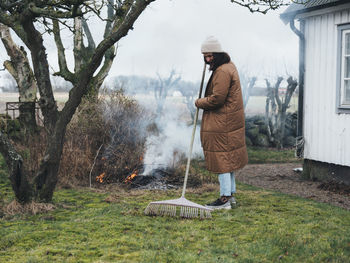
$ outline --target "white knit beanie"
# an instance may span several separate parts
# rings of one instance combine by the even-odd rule
[[[203,53],[219,53],[224,52],[222,49],[221,45],[217,39],[213,36],[208,36],[202,44],[201,48],[201,52]]]

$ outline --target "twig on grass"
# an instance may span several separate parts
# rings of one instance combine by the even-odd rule
[[[94,161],[91,168],[89,175],[89,185],[91,189],[92,185],[92,182],[91,177],[92,171],[95,165],[97,157],[99,153],[99,152],[101,149],[103,145],[102,143],[98,150],[95,156]]]

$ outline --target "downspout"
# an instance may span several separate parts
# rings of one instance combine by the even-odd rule
[[[296,150],[296,156],[302,159],[303,155],[304,146],[303,129],[303,124],[304,102],[303,104],[304,98],[304,85],[305,63],[305,38],[304,34],[305,28],[305,21],[303,20],[300,21],[300,30],[297,29],[294,24],[295,16],[290,20],[290,27],[295,34],[299,37],[299,85],[298,108],[298,114],[297,127]]]

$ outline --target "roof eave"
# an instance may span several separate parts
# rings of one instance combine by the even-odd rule
[[[311,7],[302,9],[295,11],[289,12],[285,12],[280,15],[280,19],[286,24],[287,24],[292,20],[294,20],[297,15],[310,12],[321,9],[323,9],[331,7],[340,5],[345,3],[349,3],[349,0],[341,0],[341,1],[325,4],[318,6]]]

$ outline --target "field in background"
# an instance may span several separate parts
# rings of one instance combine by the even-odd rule
[[[266,97],[262,96],[252,96],[249,100],[246,109],[246,115],[261,115],[265,114]],[[18,101],[18,93],[0,93],[0,113],[3,113],[5,110],[5,102],[13,102]],[[154,100],[154,95],[136,95],[135,98],[141,101],[147,105],[153,106],[155,105]],[[166,101],[172,105],[177,105],[181,108],[186,108],[184,105],[180,106],[184,101],[184,97],[173,96],[175,97],[168,97]],[[58,103],[58,105],[62,107],[63,103],[68,99],[68,93],[54,93],[55,99]],[[297,111],[297,107],[298,99],[295,94],[292,98],[290,105],[289,112],[293,112]]]
[[[265,114],[266,98],[267,97],[261,96],[253,96],[249,98],[248,104],[245,109],[246,115],[258,115]],[[290,104],[290,108],[286,111],[291,112],[296,112],[298,108],[298,99],[297,95],[294,95],[291,100]]]

